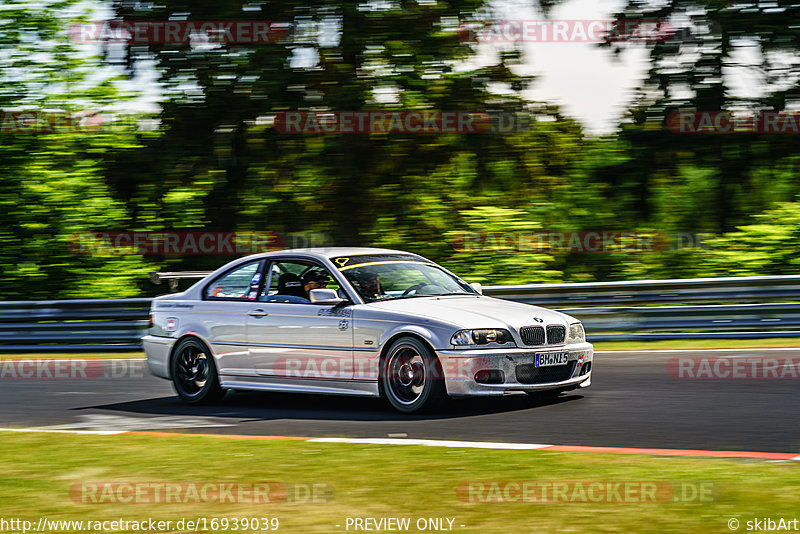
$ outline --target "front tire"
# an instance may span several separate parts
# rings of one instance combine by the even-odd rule
[[[174,388],[181,399],[190,404],[204,404],[211,403],[221,400],[225,392],[220,386],[214,358],[210,351],[201,341],[195,338],[187,338],[178,344],[173,353],[170,365],[171,374]]]
[[[385,397],[396,410],[403,413],[413,413],[421,411],[431,411],[441,406],[446,398],[446,390],[442,368],[437,358],[428,346],[416,338],[408,336],[400,338],[391,345],[381,365],[381,385]]]

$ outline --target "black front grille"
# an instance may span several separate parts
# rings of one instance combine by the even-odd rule
[[[559,344],[563,343],[565,339],[566,331],[565,327],[560,325],[548,325],[547,328],[547,340],[548,344]]]
[[[543,345],[545,342],[545,331],[543,327],[539,326],[529,326],[527,327],[522,327],[519,332],[524,344],[533,346],[538,345]]]
[[[526,384],[539,384],[564,381],[571,378],[576,366],[576,361],[572,360],[565,365],[542,367],[537,368],[534,364],[522,364],[516,366],[516,378],[519,383]]]

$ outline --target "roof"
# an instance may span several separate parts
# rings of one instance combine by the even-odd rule
[[[307,253],[326,257],[330,258],[342,256],[350,256],[374,254],[411,254],[406,251],[379,248],[363,247],[328,247],[326,248],[306,248],[282,250],[281,253]]]
[[[375,255],[380,254],[412,254],[419,257],[421,255],[411,252],[398,250],[366,247],[320,247],[318,248],[302,248],[278,250],[267,252],[253,254],[239,258],[237,261],[249,259],[267,258],[289,254],[293,254],[309,256],[317,259],[321,259],[325,258],[329,259],[342,256]],[[220,268],[221,269],[228,267],[229,263]]]

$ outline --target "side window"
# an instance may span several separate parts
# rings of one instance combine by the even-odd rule
[[[244,265],[235,269],[219,278],[206,287],[205,294],[206,298],[253,300],[256,298],[261,281],[260,261],[256,261]]]
[[[311,262],[293,261],[278,261],[271,263],[269,270],[269,286],[259,300],[267,302],[302,303],[310,303],[308,296],[310,290],[320,288],[330,288],[338,291],[339,286],[335,283],[333,278],[327,270]]]

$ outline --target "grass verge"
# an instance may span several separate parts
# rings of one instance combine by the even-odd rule
[[[0,517],[36,520],[43,516],[51,520],[178,519],[185,518],[278,517],[281,533],[346,532],[346,517],[408,517],[412,522],[408,532],[418,532],[415,523],[418,518],[454,518],[453,531],[490,533],[557,532],[728,532],[728,519],[738,517],[743,531],[747,521],[755,517],[795,517],[800,499],[800,470],[795,462],[608,455],[536,451],[513,451],[311,443],[295,441],[236,441],[190,435],[161,437],[138,435],[106,436],[22,434],[3,432],[0,456]],[[330,484],[336,494],[328,502],[255,504],[186,502],[178,504],[84,503],[85,493],[69,493],[76,483],[125,481],[142,483],[265,482]],[[460,498],[456,488],[469,481],[608,482],[624,481],[669,483],[674,487],[714,486],[713,502],[612,502],[598,503],[577,501],[552,504],[511,502],[479,503]]]

